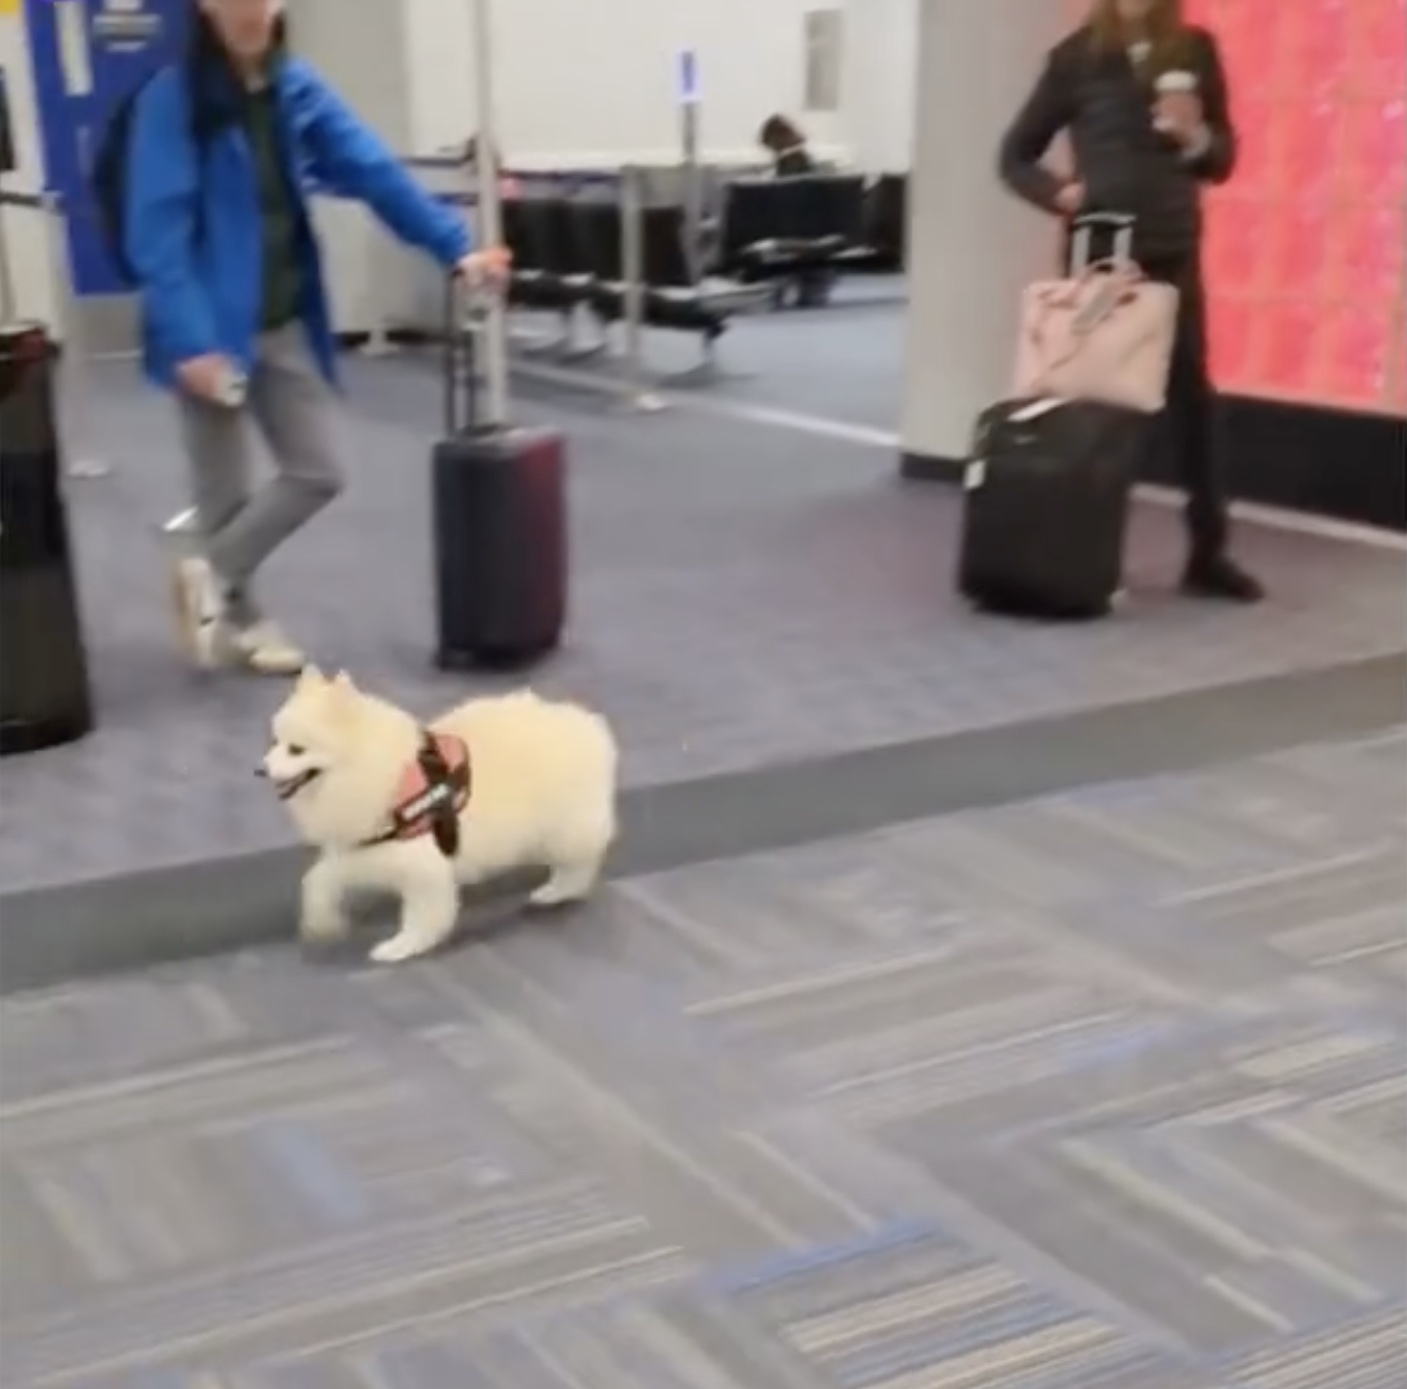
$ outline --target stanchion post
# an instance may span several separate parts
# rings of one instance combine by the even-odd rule
[[[688,50],[680,56],[680,81],[679,94],[684,210],[684,231],[686,263],[693,283],[698,284],[702,278],[703,260],[702,236],[704,193],[700,149],[701,99],[696,51]]]
[[[477,229],[480,245],[497,246],[504,244],[495,123],[490,0],[473,0],[472,6],[477,116],[475,163],[478,208]],[[485,384],[484,421],[490,427],[508,424],[509,385],[506,294],[490,295],[485,305],[481,337]]]
[[[644,359],[644,320],[647,285],[645,260],[643,174],[638,168],[628,166],[621,169],[622,272],[624,283],[626,348],[624,368],[626,397],[633,408],[643,411],[663,409],[663,402],[650,390]]]
[[[56,338],[61,345],[59,407],[61,436],[65,439],[66,475],[75,478],[96,478],[108,475],[112,470],[106,462],[84,451],[92,438],[87,370],[87,354],[69,270],[68,238],[63,202],[57,193],[49,189],[42,196]]]

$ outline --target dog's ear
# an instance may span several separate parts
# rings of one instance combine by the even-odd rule
[[[338,672],[331,682],[331,687],[343,694],[357,694],[357,688],[351,676],[344,670]]]
[[[300,690],[309,690],[327,684],[326,678],[317,666],[308,663],[301,670],[296,687]]]

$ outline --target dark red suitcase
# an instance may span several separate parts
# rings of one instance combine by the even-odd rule
[[[452,297],[445,352],[446,437],[433,448],[431,490],[436,607],[436,663],[445,670],[524,663],[552,651],[561,639],[567,612],[567,536],[564,438],[552,429],[477,424],[474,405],[474,367],[469,339],[457,328]]]

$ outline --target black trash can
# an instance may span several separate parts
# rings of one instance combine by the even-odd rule
[[[80,738],[93,728],[92,704],[61,481],[60,444],[56,417],[55,348],[46,330],[36,323],[0,324],[0,755],[36,751]]]

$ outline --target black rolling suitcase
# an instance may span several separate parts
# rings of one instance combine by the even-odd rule
[[[959,590],[980,609],[1033,617],[1081,619],[1107,615],[1119,589],[1129,498],[1150,434],[1150,415],[1097,401],[1048,398],[1000,401],[979,415],[966,480],[966,497],[958,576]],[[1126,216],[1097,214],[1078,220],[1070,247],[1071,274],[1081,274],[1090,267],[1093,236],[1113,232],[1111,262],[1132,265],[1133,221]]]
[[[462,328],[454,283],[448,289],[444,368],[446,437],[434,447],[432,461],[434,577],[437,612],[436,664],[445,669],[522,664],[548,652],[558,644],[566,618],[567,542],[564,439],[557,432],[477,419],[471,340]]]
[[[1150,427],[1149,415],[1095,402],[1047,399],[1003,402],[986,409],[979,418],[965,481],[965,504],[958,573],[959,591],[981,609],[1034,617],[1079,619],[1106,615],[1120,586],[1124,538],[1130,494]]]

